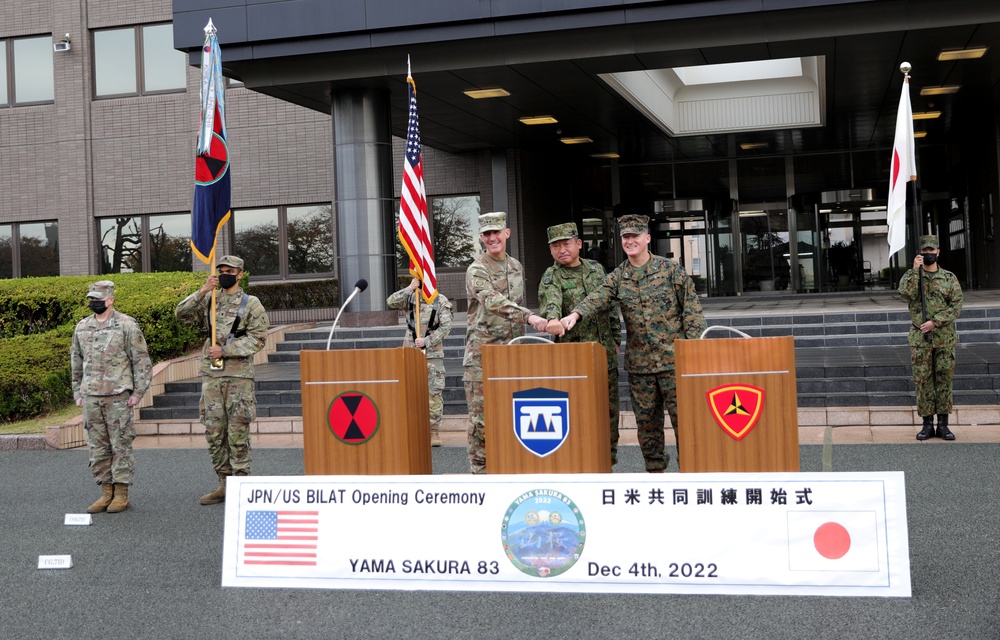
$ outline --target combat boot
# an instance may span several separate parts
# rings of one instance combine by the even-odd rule
[[[113,500],[107,509],[107,513],[118,513],[126,510],[129,505],[129,498],[128,494],[130,485],[121,483],[114,483],[114,496]]]
[[[89,506],[86,510],[87,513],[98,513],[106,511],[113,500],[114,494],[114,485],[110,483],[105,483],[101,485],[102,489],[102,493],[101,497]]]
[[[430,442],[432,447],[442,447],[442,442],[439,431],[435,430],[431,430],[431,435]]]
[[[921,442],[935,436],[934,421],[934,415],[923,417],[923,427],[921,431],[916,434],[916,439]]]
[[[219,480],[219,486],[211,492],[200,497],[200,505],[210,505],[225,502],[226,490],[226,474],[218,474]]]
[[[937,419],[937,437],[941,438],[948,441],[952,441],[955,440],[955,436],[948,427],[949,415],[945,414],[938,414]]]

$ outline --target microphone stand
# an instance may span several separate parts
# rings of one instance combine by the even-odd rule
[[[329,350],[337,324],[344,310],[355,296],[367,288],[367,282],[363,279],[357,282],[353,292],[349,296],[341,306],[331,328],[326,346],[326,350]]]

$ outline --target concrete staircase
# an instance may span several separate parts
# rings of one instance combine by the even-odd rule
[[[900,311],[777,314],[765,311],[730,315],[705,309],[709,325],[730,327],[754,337],[791,335],[795,337],[798,407],[894,407],[914,405],[914,394],[906,336],[910,324],[906,312]],[[955,385],[955,405],[1000,405],[1000,307],[966,308],[958,324],[960,339]],[[256,384],[259,418],[275,418],[302,416],[298,363],[300,349],[325,349],[330,326],[289,333],[269,357],[269,363],[259,366]],[[167,384],[165,392],[155,397],[152,406],[140,410],[141,421],[198,420],[199,379]],[[462,377],[465,325],[456,323],[445,342],[446,386],[444,394],[445,415],[461,415],[467,413]],[[331,349],[389,348],[402,345],[403,326],[356,329],[338,329]],[[631,411],[626,373],[620,372],[621,409]],[[723,330],[716,330],[709,337],[735,336]]]

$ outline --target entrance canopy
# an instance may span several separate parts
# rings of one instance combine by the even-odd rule
[[[625,0],[566,0],[556,3],[493,0],[414,3],[407,0],[276,0],[174,0],[174,46],[191,53],[191,64],[198,64],[203,28],[211,16],[225,51],[225,71],[250,88],[324,112],[331,110],[331,94],[340,88],[376,87],[391,90],[393,135],[405,136],[407,55],[420,93],[423,144],[451,152],[493,148],[560,148],[563,138],[590,139],[570,150],[581,157],[618,153],[623,164],[731,157],[735,155],[807,154],[822,150],[891,148],[901,76],[898,67],[903,60],[912,63],[913,111],[941,113],[936,119],[917,122],[917,131],[927,131],[926,144],[940,144],[953,135],[970,105],[996,105],[995,89],[1000,83],[1000,50],[972,60],[938,60],[940,52],[1000,43],[1000,4],[992,0],[915,1],[703,2],[645,2]],[[821,84],[818,122],[763,131],[672,136],[614,88],[607,78],[632,73],[684,68],[692,76],[700,66],[801,58],[816,62],[812,80]],[[502,89],[500,97],[475,99],[466,91]],[[557,123],[525,125],[520,119],[548,115]],[[921,95],[937,87],[957,87],[956,93]]]

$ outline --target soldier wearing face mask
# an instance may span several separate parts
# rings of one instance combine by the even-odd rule
[[[202,394],[200,402],[200,418],[206,429],[206,435],[213,464],[219,483],[214,490],[199,499],[203,506],[225,502],[226,478],[231,475],[249,475],[251,464],[250,424],[256,417],[253,357],[265,344],[269,321],[259,298],[244,293],[238,282],[243,273],[244,261],[236,256],[223,256],[217,263],[218,275],[209,275],[203,286],[178,304],[175,313],[180,321],[210,330],[211,292],[218,287],[222,290],[216,292],[215,339],[207,338],[203,347],[200,369],[202,377]]]
[[[132,444],[136,434],[133,424],[134,408],[151,385],[151,362],[143,334],[135,319],[114,309],[115,287],[113,282],[105,280],[90,285],[86,300],[93,314],[80,321],[75,328],[71,345],[72,386],[76,405],[83,409],[84,423],[90,455],[90,467],[96,481],[102,488],[102,496],[87,508],[87,513],[122,512],[129,506],[129,487],[132,482],[135,464],[132,452]]]
[[[898,291],[908,304],[912,324],[908,338],[911,354],[918,412],[923,422],[921,431],[916,434],[916,439],[922,441],[936,436],[945,440],[954,440],[955,436],[947,424],[952,410],[953,378],[955,366],[955,349],[959,339],[954,324],[962,311],[963,295],[957,276],[941,267],[937,260],[941,252],[937,236],[927,235],[920,238],[920,253],[914,259],[913,268],[905,273],[901,279]],[[935,431],[934,418],[937,414],[937,427]]]

